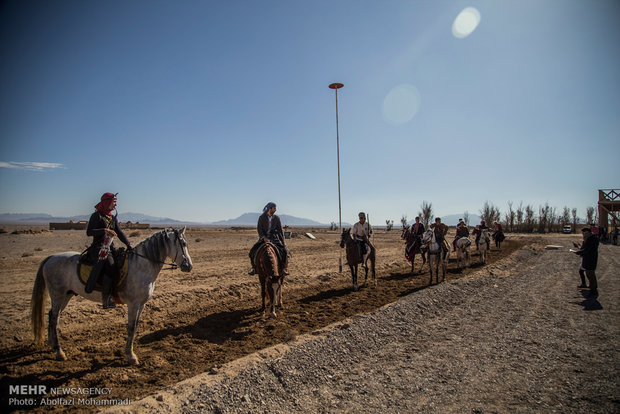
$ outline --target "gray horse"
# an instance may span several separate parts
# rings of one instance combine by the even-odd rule
[[[128,305],[128,336],[125,351],[128,362],[134,365],[139,365],[138,359],[133,350],[133,343],[139,319],[146,303],[153,294],[155,280],[165,264],[166,259],[172,260],[172,267],[179,266],[183,272],[190,272],[193,266],[188,250],[183,228],[181,229],[167,229],[152,235],[137,245],[127,258],[128,263],[126,279],[117,290],[120,301]],[[78,295],[95,302],[101,301],[99,292],[86,293],[84,284],[78,277],[78,261],[80,256],[79,252],[64,252],[47,257],[40,265],[34,284],[31,303],[32,311],[32,324],[35,343],[42,344],[45,304],[46,300],[45,293],[48,289],[51,302],[51,309],[49,313],[48,341],[55,351],[58,361],[67,359],[59,343],[57,330],[60,314],[73,296]]]

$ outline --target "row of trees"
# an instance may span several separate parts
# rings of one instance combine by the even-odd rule
[[[544,206],[539,206],[537,212],[532,205],[524,205],[522,201],[515,207],[512,201],[508,201],[508,210],[504,213],[503,220],[499,208],[486,200],[479,212],[482,220],[489,226],[496,221],[501,223],[505,231],[530,233],[535,232],[543,233],[550,232],[560,232],[565,225],[571,225],[573,233],[581,220],[577,214],[577,209],[565,206],[560,212],[554,207],[550,207],[546,202]],[[434,219],[432,203],[423,200],[418,215],[426,228]],[[587,207],[585,223],[595,223],[598,219],[596,210],[592,207]],[[463,215],[463,221],[470,226],[469,212],[465,211]],[[407,224],[407,215],[403,215],[400,222],[404,228]],[[474,226],[479,223],[470,223]]]

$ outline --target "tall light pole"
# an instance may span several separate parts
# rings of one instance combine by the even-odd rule
[[[329,88],[335,90],[336,106],[336,112],[337,146],[337,154],[338,176],[338,193],[339,215],[339,233],[342,234],[341,204],[340,174],[339,151],[338,113],[338,104],[337,91],[344,86],[342,83],[333,83],[329,85]],[[339,272],[342,272],[342,249],[340,249]]]

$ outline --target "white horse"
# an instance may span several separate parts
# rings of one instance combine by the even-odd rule
[[[449,250],[444,249],[436,240],[434,230],[432,229],[427,230],[422,238],[422,244],[428,248],[428,252],[427,252],[429,264],[430,278],[430,282],[432,285],[433,273],[433,263],[435,267],[436,282],[439,283],[438,277],[439,275],[439,267],[441,264],[442,272],[442,279],[445,280],[446,270],[449,254]]]
[[[489,247],[489,240],[488,229],[481,229],[481,233],[477,243],[477,247],[480,253],[480,263],[482,264],[486,264],[487,258],[487,251]]]
[[[468,267],[470,263],[470,252],[471,240],[466,237],[461,237],[455,243],[457,255],[457,266],[460,270],[462,267]]]
[[[126,280],[117,290],[119,300],[128,305],[128,336],[125,351],[128,362],[134,365],[139,365],[138,359],[133,350],[133,343],[139,319],[146,303],[153,294],[155,280],[165,264],[180,267],[183,272],[190,272],[193,266],[188,250],[183,228],[181,229],[167,229],[152,235],[137,245],[127,257],[128,263]],[[55,351],[57,360],[67,359],[59,343],[57,330],[60,314],[73,296],[78,295],[99,303],[101,299],[100,292],[85,293],[85,285],[80,279],[78,273],[79,252],[65,252],[50,256],[43,260],[37,273],[33,289],[31,305],[32,309],[32,326],[36,345],[41,343],[44,320],[45,300],[45,291],[48,290],[51,301],[51,309],[49,313],[48,341]],[[168,258],[174,263],[164,263]]]

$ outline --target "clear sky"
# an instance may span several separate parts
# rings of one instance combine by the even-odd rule
[[[431,202],[436,216],[463,213],[477,214],[487,200],[506,212],[507,202],[577,208],[580,217],[597,202],[597,188],[620,188],[620,2],[615,0],[437,0],[319,0],[141,1],[4,1],[0,7],[0,213],[47,213],[60,216],[89,214],[103,192],[119,192],[118,210],[207,223],[261,210],[269,200],[278,203],[278,212],[323,222],[338,221],[335,92],[327,87],[332,81],[345,84],[338,92],[342,208],[342,221],[355,222],[357,211],[367,211],[375,224],[416,215],[423,201]]]

